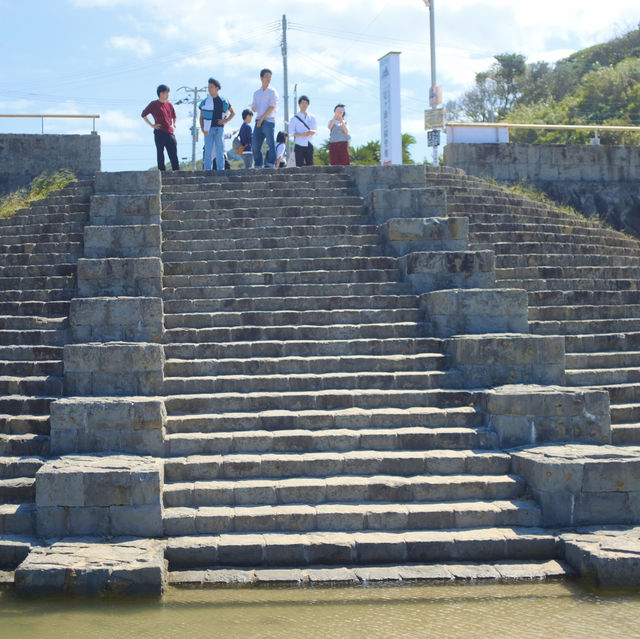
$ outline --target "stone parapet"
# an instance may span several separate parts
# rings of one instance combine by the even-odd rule
[[[133,397],[93,397],[89,398],[76,397],[57,400],[51,404],[50,428],[51,454],[56,455],[87,453],[118,452],[124,453],[162,456],[163,452],[166,415],[164,401],[155,398]]]
[[[434,291],[420,295],[420,305],[425,309],[426,319],[430,324],[434,335],[438,337],[448,337],[458,334],[514,333],[528,333],[528,304],[527,291],[520,289],[477,289],[451,289]]]
[[[162,297],[162,263],[160,257],[147,257],[145,258],[124,258],[90,259],[82,258],[78,260],[78,293],[80,297],[119,296],[129,296]]]
[[[435,251],[431,252],[415,252],[398,258],[398,265],[403,275],[404,279],[410,283],[414,292],[419,294],[442,289],[465,288],[493,288],[495,281],[495,256],[493,251]]]
[[[386,221],[393,218],[415,218],[446,217],[446,194],[444,190],[439,189],[386,187],[388,188],[377,188],[369,192],[364,199],[367,207],[377,224],[381,224]]]
[[[522,450],[512,454],[512,470],[526,479],[535,498],[542,508],[543,523],[548,526],[568,526],[622,524],[632,524],[640,522],[640,447],[599,446],[583,444],[567,444],[541,446]]]
[[[77,343],[121,341],[160,343],[163,332],[163,303],[160,297],[91,297],[87,298],[76,298],[71,301],[69,319],[72,342]]]
[[[402,256],[415,251],[465,251],[468,247],[468,217],[422,217],[420,218],[392,218],[381,224],[379,230],[388,252],[395,256]]]
[[[155,170],[149,171],[97,172],[95,178],[95,194],[122,195],[159,195],[161,190],[161,176],[159,171]]]
[[[458,335],[445,340],[444,349],[452,358],[452,366],[459,370],[467,387],[487,388],[509,384],[544,384],[559,385],[564,382],[565,360],[565,345],[563,336],[541,336],[514,334],[494,335]]]
[[[69,344],[64,347],[64,364],[65,368],[64,387],[67,396],[154,396],[162,393],[164,361],[164,349],[160,344],[121,342]]]
[[[479,394],[477,405],[487,416],[487,425],[497,433],[499,446],[506,448],[556,442],[580,442],[598,444],[609,444],[611,439],[609,395],[606,390],[585,389],[554,386],[522,385],[510,385],[495,388]]]
[[[39,535],[46,538],[90,535],[101,536],[113,536],[130,535],[145,537],[157,537],[162,535],[162,490],[164,469],[162,461],[154,458],[123,455],[81,455],[60,457],[46,462],[36,474],[37,529]]]
[[[354,181],[361,196],[365,196],[375,189],[390,189],[424,187],[425,183],[425,168],[421,165],[395,165],[391,166],[351,166],[343,168],[343,173],[349,175]]]
[[[84,258],[132,258],[161,257],[161,228],[159,224],[150,224],[146,225],[136,224],[137,225],[87,226],[84,230]]]

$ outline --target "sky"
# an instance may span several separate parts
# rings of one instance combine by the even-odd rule
[[[180,159],[192,159],[192,105],[184,88],[205,88],[211,75],[222,83],[221,94],[229,100],[238,115],[228,126],[229,132],[241,126],[240,112],[251,103],[252,94],[260,85],[259,72],[264,66],[273,69],[272,85],[280,95],[278,122],[283,126],[282,16],[287,17],[289,116],[293,115],[294,93],[308,95],[320,129],[315,141],[317,147],[328,137],[327,125],[336,104],[345,103],[353,146],[380,139],[378,60],[390,51],[400,52],[402,131],[413,135],[418,141],[410,150],[414,160],[432,159],[423,125],[430,83],[429,12],[423,0],[344,0],[340,2],[296,1],[223,2],[215,0],[0,0],[0,114],[100,114],[95,124],[102,141],[102,170],[144,170],[156,165],[152,133],[139,114],[156,95],[157,84],[169,84],[178,119],[176,134]],[[498,53],[521,53],[530,61],[554,62],[575,51],[611,39],[638,27],[640,12],[639,0],[610,0],[605,4],[591,0],[434,0],[437,82],[442,88],[445,101],[456,98],[473,85],[475,74],[488,68]],[[90,133],[92,120],[45,120],[44,133]],[[40,119],[0,118],[0,133],[41,133]],[[197,146],[199,158],[202,136]]]

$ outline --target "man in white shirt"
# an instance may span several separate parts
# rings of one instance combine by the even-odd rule
[[[311,140],[317,131],[317,125],[315,117],[307,112],[310,102],[308,96],[304,95],[299,98],[298,103],[300,111],[291,118],[289,125],[289,134],[294,140],[294,150],[296,165],[297,167],[313,165],[313,158],[314,148]]]
[[[273,73],[268,69],[262,69],[260,73],[262,86],[254,93],[251,110],[257,114],[252,139],[252,146],[254,158],[254,166],[260,169],[263,165],[262,146],[265,139],[268,148],[264,163],[264,167],[274,167],[276,160],[274,133],[275,129],[276,111],[278,96],[277,92],[269,86]]]

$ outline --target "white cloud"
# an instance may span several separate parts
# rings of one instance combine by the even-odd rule
[[[151,45],[145,38],[130,36],[113,36],[108,40],[108,45],[112,48],[133,53],[139,57],[147,57],[154,51]]]

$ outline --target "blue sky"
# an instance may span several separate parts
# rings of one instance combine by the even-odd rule
[[[327,137],[323,128],[337,102],[345,102],[354,145],[380,138],[378,83],[378,59],[389,51],[401,51],[402,131],[413,134],[420,142],[410,149],[415,160],[430,157],[422,124],[429,82],[428,12],[422,0],[348,0],[326,3],[310,0],[227,3],[205,0],[0,0],[1,38],[0,113],[52,113],[101,114],[97,127],[101,136],[103,170],[147,169],[155,164],[155,152],[149,127],[140,118],[141,109],[154,97],[158,83],[170,85],[172,103],[187,95],[178,87],[204,87],[211,74],[222,83],[222,93],[239,113],[250,103],[252,92],[259,86],[259,69],[269,67],[274,71],[273,84],[282,98],[284,92],[280,46],[282,14],[288,18],[290,114],[294,89],[311,97],[310,110],[322,125],[318,144]],[[606,4],[582,0],[538,0],[534,2],[507,0],[435,0],[438,85],[442,85],[445,100],[455,98],[472,85],[475,73],[488,68],[495,53],[515,52],[524,54],[529,61],[544,60],[552,62],[576,50],[602,42],[637,27],[640,17],[638,0],[609,0]],[[177,105],[179,157],[191,158],[191,106]],[[91,122],[47,120],[44,133],[87,133]],[[40,133],[40,120],[0,119],[0,132]],[[239,114],[230,126],[235,129],[240,123]]]

